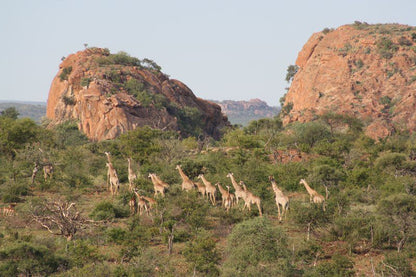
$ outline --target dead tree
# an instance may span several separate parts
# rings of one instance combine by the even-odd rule
[[[45,202],[39,205],[32,206],[32,219],[46,229],[51,233],[55,235],[60,235],[66,237],[68,241],[71,241],[75,234],[86,225],[87,221],[82,217],[76,207],[75,203],[71,203],[64,201],[59,200],[57,201],[49,202]]]

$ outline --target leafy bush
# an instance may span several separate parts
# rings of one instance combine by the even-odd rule
[[[355,274],[353,261],[345,256],[339,255],[334,255],[331,261],[318,264],[315,268],[314,268],[303,276],[312,277],[328,276],[339,277],[354,276]]]
[[[219,271],[217,266],[220,259],[220,255],[216,248],[215,242],[207,231],[201,230],[195,234],[195,238],[191,241],[187,243],[183,253],[187,261],[191,263],[191,270],[197,271],[202,273],[206,276],[219,276]]]
[[[106,201],[102,201],[96,205],[90,215],[90,217],[96,220],[111,220],[115,218],[118,218],[127,217],[129,214],[128,210],[125,210],[115,206],[110,202]]]
[[[412,270],[412,267],[407,255],[402,253],[391,253],[387,255],[386,255],[385,259],[380,264],[377,271],[383,276],[415,276],[416,273]]]
[[[80,85],[83,87],[88,87],[91,81],[91,78],[86,77],[82,77],[84,78],[81,78]]]
[[[235,225],[231,233],[228,238],[227,249],[227,257],[222,268],[224,276],[289,276],[293,270],[288,262],[289,252],[287,248],[287,238],[285,233],[279,228],[274,227],[268,219],[260,217],[245,221]]]
[[[60,81],[68,80],[68,76],[72,71],[72,66],[67,67],[63,68],[61,74],[59,75]]]
[[[3,248],[0,251],[0,275],[3,276],[46,276],[68,267],[68,261],[61,257],[57,256],[49,249],[43,246],[38,246],[25,242],[18,242]]]
[[[11,185],[8,185],[2,192],[1,196],[4,203],[11,203],[18,202],[22,201],[21,196],[25,196],[29,194],[29,189],[27,185],[25,184],[15,184]]]

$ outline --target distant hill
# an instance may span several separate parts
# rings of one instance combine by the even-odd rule
[[[226,114],[229,120],[233,124],[240,124],[244,126],[248,124],[251,120],[257,120],[263,118],[271,118],[279,114],[280,108],[278,107],[268,106],[267,103],[259,99],[253,99],[248,101],[240,101],[228,100],[220,101],[210,100],[221,106],[222,111]]]
[[[248,101],[244,101],[224,100],[225,101],[209,100],[221,106],[222,112],[228,116],[229,121],[233,124],[239,124],[246,126],[250,121],[265,118],[271,118],[277,115],[280,111],[280,107],[268,106],[266,102],[258,99],[253,99]],[[0,100],[0,112],[10,107],[16,107],[16,108],[20,114],[19,117],[28,117],[34,120],[35,122],[40,123],[42,117],[46,115],[46,102],[36,102],[4,101]]]
[[[46,114],[46,103],[42,102],[35,102],[5,101],[1,101],[0,99],[0,112],[10,107],[15,107],[19,113],[19,118],[28,117],[32,119],[36,122],[39,123],[41,122],[41,118],[45,116]]]

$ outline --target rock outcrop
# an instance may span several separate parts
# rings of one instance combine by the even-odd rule
[[[125,132],[146,125],[155,128],[166,130],[175,130],[186,136],[198,132],[217,138],[220,136],[220,129],[230,123],[222,113],[219,105],[197,98],[187,86],[178,80],[171,79],[160,71],[160,67],[152,61],[147,59],[141,61],[122,52],[111,55],[107,49],[93,48],[87,49],[70,55],[60,64],[59,71],[52,82],[47,103],[47,116],[54,125],[69,120],[77,120],[80,129],[89,138],[96,141],[115,138]]]
[[[252,99],[248,101],[236,101],[232,100],[216,101],[212,101],[218,104],[221,108],[224,114],[226,114],[229,120],[232,124],[236,124],[247,125],[250,121],[259,119],[264,118],[273,118],[279,114],[279,109],[276,107],[271,107],[265,102],[259,99]]]
[[[373,138],[384,137],[399,129],[416,130],[416,28],[404,25],[388,24],[369,25],[365,23],[356,22],[355,24],[342,26],[335,30],[326,30],[313,34],[300,52],[297,59],[296,64],[299,68],[287,93],[282,111],[282,116],[284,124],[296,121],[303,122],[313,120],[316,116],[329,112],[341,113],[355,116],[362,119],[366,124],[366,133]]]

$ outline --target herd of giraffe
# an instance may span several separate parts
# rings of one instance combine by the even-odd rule
[[[228,185],[225,190],[219,182],[214,185],[205,178],[204,174],[200,174],[197,178],[202,180],[202,183],[192,181],[183,171],[180,165],[177,165],[176,168],[182,180],[181,188],[185,191],[190,191],[196,188],[198,192],[215,206],[216,202],[215,194],[217,187],[221,195],[221,206],[225,208],[227,212],[233,207],[238,205],[240,198],[244,201],[243,209],[251,210],[251,205],[256,204],[260,216],[262,216],[261,199],[248,190],[246,185],[243,181],[237,182],[234,177],[233,173],[229,173],[225,176],[229,178],[234,189],[234,194],[230,192],[230,188]],[[144,212],[148,214],[157,203],[155,199],[141,195],[138,190],[134,185],[134,181],[138,178],[131,166],[132,160],[128,157],[128,170],[129,190],[133,193],[129,203],[130,211],[133,215],[138,212],[141,216]],[[278,186],[276,181],[272,175],[268,177],[275,195],[275,201],[278,211],[278,218],[280,222],[285,217],[289,207],[289,199]],[[108,167],[107,178],[107,186],[112,196],[117,195],[120,188],[120,184],[117,173],[111,161],[111,156],[109,152],[105,152],[107,159],[106,167]],[[160,196],[165,197],[165,190],[169,188],[169,184],[163,181],[154,173],[149,173],[148,177],[152,181],[154,190],[154,197]],[[316,191],[311,188],[304,179],[301,179],[299,184],[303,184],[310,197],[310,203],[321,204],[324,212],[325,210],[325,198]]]
[[[189,191],[195,188],[203,197],[208,199],[212,205],[216,205],[216,189],[217,187],[221,195],[221,206],[225,208],[227,212],[233,207],[238,205],[240,198],[244,201],[243,210],[247,208],[250,212],[252,203],[256,205],[260,216],[262,216],[261,199],[248,190],[246,185],[243,181],[237,182],[234,177],[233,173],[229,173],[225,176],[229,178],[234,189],[234,194],[230,192],[230,188],[228,185],[225,190],[219,182],[214,185],[205,178],[204,174],[199,174],[198,179],[201,179],[202,183],[192,181],[183,171],[180,165],[175,166],[182,180],[181,186],[182,190]],[[141,195],[134,184],[137,176],[131,166],[132,162],[131,158],[128,158],[128,171],[129,191],[133,193],[129,203],[130,210],[133,215],[138,212],[141,216],[144,213],[150,214],[150,212],[157,203],[155,199]],[[280,222],[285,217],[289,207],[289,199],[278,186],[273,176],[268,177],[275,195],[275,201],[278,211],[278,218]],[[106,165],[108,169],[107,174],[107,186],[112,196],[118,194],[120,188],[120,184],[117,172],[111,161],[111,156],[109,152],[105,152],[107,159]],[[154,196],[160,195],[161,197],[165,197],[165,190],[169,188],[169,184],[163,181],[154,173],[149,173],[149,177],[153,184],[154,190]],[[324,212],[325,210],[325,197],[320,194],[309,186],[305,180],[301,179],[299,184],[303,184],[310,197],[310,203],[321,204]],[[3,207],[2,212],[3,216],[12,216],[16,214],[15,209],[15,204],[11,204],[7,207]],[[45,180],[52,177],[53,169],[53,165],[48,165],[43,167]],[[36,163],[32,178],[32,183],[38,170],[38,166]]]

